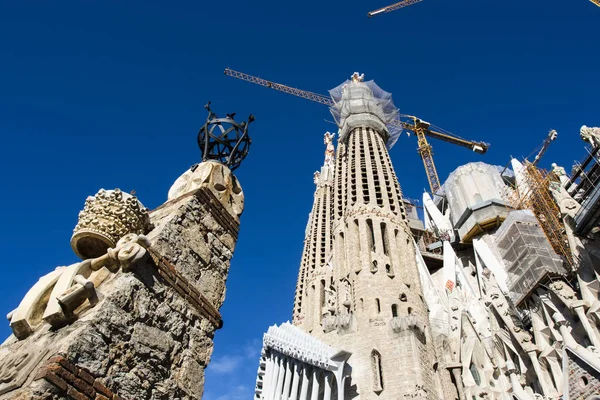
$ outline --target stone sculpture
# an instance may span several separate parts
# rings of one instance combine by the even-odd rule
[[[596,127],[588,127],[585,125],[583,125],[580,130],[580,137],[585,141],[590,143],[594,148],[600,146],[600,128]]]
[[[149,242],[143,234],[148,232],[151,228],[147,209],[133,196],[122,192],[118,189],[108,191],[102,189],[94,196],[89,196],[81,213],[71,241],[74,252],[85,260],[65,267],[58,267],[53,271],[41,277],[38,281],[27,293],[17,308],[7,315],[12,330],[17,339],[23,340],[46,323],[55,328],[59,328],[75,320],[79,314],[98,303],[99,297],[97,291],[98,286],[113,273],[121,268],[126,271],[145,256]]]
[[[244,195],[240,183],[230,169],[225,165],[219,162],[211,160],[195,165],[181,175],[170,188],[168,194],[168,199],[172,200],[203,187],[207,187],[238,221],[243,211],[244,205]]]

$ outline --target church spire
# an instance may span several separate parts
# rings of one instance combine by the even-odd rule
[[[302,258],[297,284],[294,304],[293,319],[295,325],[303,325],[305,317],[310,320],[310,324],[319,324],[321,311],[320,307],[310,304],[310,311],[306,310],[306,304],[303,305],[303,299],[309,290],[316,290],[315,287],[320,287],[321,283],[315,283],[316,276],[321,275],[324,269],[330,268],[329,264],[332,244],[331,227],[333,208],[333,178],[335,149],[333,143],[334,135],[327,131],[324,135],[325,153],[325,159],[320,171],[314,172],[314,180],[316,187],[313,205],[307,225]]]

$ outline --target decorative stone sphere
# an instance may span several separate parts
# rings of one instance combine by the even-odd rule
[[[71,240],[71,246],[76,255],[83,259],[94,258],[104,255],[108,248],[115,247],[120,238],[130,233],[145,234],[151,230],[152,226],[150,222],[148,211],[135,196],[125,193],[118,189],[108,190],[101,189],[95,196],[89,196],[86,200],[84,208],[79,214],[79,218]]]

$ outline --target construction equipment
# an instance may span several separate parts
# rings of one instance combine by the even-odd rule
[[[421,0],[404,0],[399,2],[379,9],[372,11],[368,13],[369,18],[379,14],[386,13],[417,3],[423,1]],[[592,0],[590,1],[594,1],[596,0]]]
[[[532,163],[533,166],[536,166],[539,161],[546,151],[550,143],[557,138],[557,134],[556,130],[550,130],[547,137],[542,145],[542,147],[538,153],[535,157],[533,162]]]
[[[432,194],[436,194],[439,190],[441,186],[433,159],[432,147],[427,141],[426,136],[468,148],[480,154],[484,154],[490,145],[486,143],[466,140],[442,129],[434,126],[414,116],[400,114],[400,120],[392,122],[392,125],[399,126],[404,129],[415,133],[418,140],[418,151],[423,161],[430,186]],[[320,94],[291,87],[260,78],[227,68],[223,71],[226,75],[306,99],[332,107],[335,104],[331,98]],[[433,126],[435,130],[431,129]]]
[[[599,7],[600,7],[600,0],[590,0],[590,1]]]

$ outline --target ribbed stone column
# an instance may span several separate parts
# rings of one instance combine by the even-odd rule
[[[310,377],[309,370],[307,365],[303,364],[302,367],[302,381],[299,400],[307,400],[309,383],[310,383]]]
[[[318,400],[319,390],[318,374],[318,370],[315,368],[313,368],[312,379],[312,388],[310,400]]]
[[[536,351],[529,351],[528,354],[529,356],[537,376],[539,377],[538,382],[542,390],[544,396],[551,396],[552,392],[545,381],[543,373],[541,369]]]
[[[292,373],[292,366],[293,360],[287,357],[286,358],[286,363],[285,376],[283,388],[283,391],[281,395],[281,400],[288,400],[289,397],[291,381],[293,376]]]
[[[573,307],[573,308],[582,324],[586,332],[589,339],[596,349],[600,349],[600,343],[597,337],[590,324],[584,309],[584,301],[577,301]]]
[[[324,386],[325,384],[324,391],[324,395],[323,400],[331,400],[332,378],[331,373],[326,371],[324,374]]]
[[[300,369],[301,367],[297,361],[294,361],[293,366],[293,378],[291,390],[291,393],[289,397],[289,400],[297,400],[298,394],[298,390],[300,378]]]

